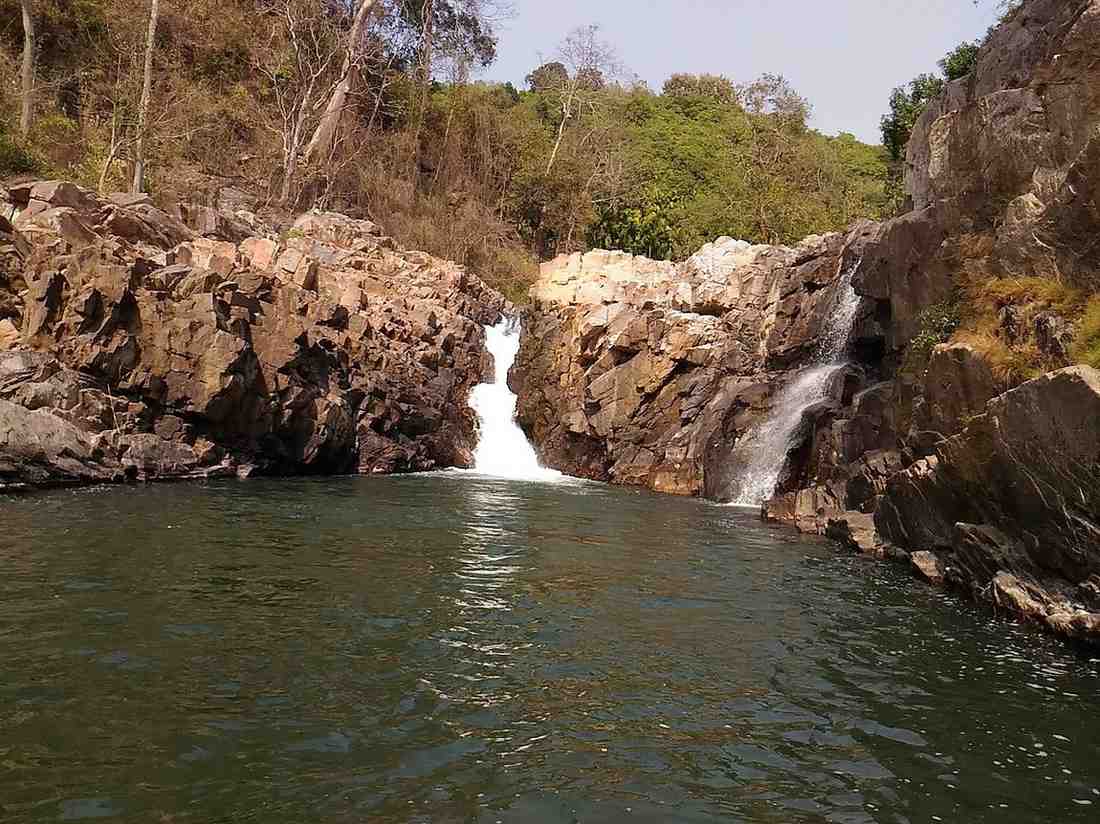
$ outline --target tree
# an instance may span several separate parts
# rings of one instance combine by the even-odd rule
[[[24,138],[28,135],[32,124],[33,114],[35,76],[35,47],[36,43],[32,0],[21,0],[22,23],[24,32],[24,43],[21,74],[22,88],[20,131]]]
[[[145,150],[152,82],[153,60],[159,13],[159,0],[151,0],[150,6],[149,23],[145,51],[142,93],[139,106],[134,158],[134,176],[130,191],[136,194],[143,190],[145,166]]]
[[[957,80],[971,73],[976,65],[981,46],[978,41],[962,43],[942,59],[938,64],[945,78],[949,81]]]
[[[677,73],[673,75],[664,83],[662,92],[665,96],[682,98],[687,97],[702,97],[724,105],[739,105],[739,92],[733,81],[723,75]]]
[[[345,78],[344,74],[333,77],[334,68],[346,50],[335,29],[332,18],[307,0],[281,0],[277,9],[279,25],[273,27],[267,51],[256,61],[256,67],[267,79],[274,112],[278,115],[277,125],[268,128],[281,140],[282,160],[280,200],[286,206],[295,200],[295,190],[300,162],[312,119],[337,93]],[[313,135],[324,128],[329,111],[325,109]],[[334,139],[335,125],[332,134],[327,139]]]
[[[881,118],[881,129],[883,142],[892,161],[899,163],[904,160],[905,152],[912,130],[928,102],[940,94],[944,88],[944,80],[931,74],[922,74],[909,83],[908,87],[898,87],[893,90],[890,101],[890,112]]]
[[[567,84],[569,80],[569,71],[559,60],[542,65],[526,76],[526,83],[531,91],[537,93],[549,93]]]
[[[559,63],[566,69],[564,75],[556,72],[546,74],[543,78],[551,83],[545,92],[556,101],[560,118],[556,139],[545,170],[546,176],[551,173],[558,157],[568,124],[584,108],[593,106],[597,97],[596,93],[603,87],[607,75],[617,72],[617,58],[613,48],[599,37],[599,26],[591,25],[576,29],[570,33],[558,48]]]
[[[333,88],[322,116],[306,148],[304,155],[307,162],[327,157],[331,152],[335,142],[336,132],[341,117],[345,109],[352,87],[357,60],[357,53],[363,37],[367,20],[377,0],[360,0],[360,4],[354,18],[347,38],[340,78]]]
[[[771,115],[784,125],[797,129],[804,129],[812,113],[813,107],[806,99],[797,93],[786,79],[781,75],[766,73],[753,82],[744,86],[739,89],[739,98],[748,112],[760,115]]]

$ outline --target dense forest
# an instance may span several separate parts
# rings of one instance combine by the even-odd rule
[[[539,259],[598,245],[661,258],[680,258],[722,234],[762,242],[793,242],[808,234],[844,228],[856,217],[878,217],[898,208],[898,150],[928,84],[893,100],[898,123],[884,125],[885,147],[865,145],[850,135],[826,136],[809,127],[812,106],[778,75],[740,83],[723,76],[674,75],[658,91],[633,78],[599,28],[577,28],[520,82],[494,85],[470,79],[493,61],[503,8],[486,0],[0,0],[0,175],[32,174],[70,178],[103,192],[144,188],[159,197],[194,199],[229,182],[261,195],[273,209],[298,210],[316,206],[372,217],[404,244],[469,264],[497,286],[517,295]]]

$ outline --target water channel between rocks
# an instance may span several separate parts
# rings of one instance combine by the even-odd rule
[[[919,586],[896,569],[841,554],[832,545],[766,526],[739,510],[588,484],[499,481],[465,472],[420,477],[237,482],[73,491],[0,499],[0,661],[0,820],[14,823],[64,820],[322,822],[1093,822],[1100,807],[1100,700],[1095,659]]]

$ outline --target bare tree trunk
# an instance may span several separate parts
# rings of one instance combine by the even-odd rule
[[[144,182],[146,133],[151,93],[154,48],[159,12],[159,0],[151,0],[144,66],[143,89],[139,107],[135,153],[134,176],[130,192],[136,194],[142,192]]]
[[[326,156],[331,152],[335,139],[336,130],[350,94],[355,60],[355,52],[361,41],[365,24],[370,12],[376,4],[376,0],[362,0],[352,24],[343,65],[341,78],[335,87],[319,123],[305,151],[306,162]]]
[[[35,32],[32,5],[32,0],[21,0],[22,22],[24,33],[24,47],[22,59],[22,100],[20,124],[20,130],[23,137],[27,136],[32,125],[35,58]]]
[[[429,98],[434,28],[434,0],[423,0],[423,30],[416,76],[419,90],[419,98],[416,109],[411,150],[411,180],[416,181],[419,172],[420,142]]]
[[[574,92],[571,88],[567,96],[563,102],[562,111],[562,120],[558,130],[557,136],[545,173],[548,177],[554,166],[562,144],[567,123],[572,115]]]
[[[299,105],[293,128],[287,143],[288,148],[285,152],[284,173],[280,197],[280,202],[285,206],[291,205],[294,184],[298,168],[299,147],[303,138],[303,132],[309,112],[309,105],[314,93],[314,81],[311,81]]]
[[[117,115],[113,113],[112,118],[111,135],[108,154],[104,162],[99,179],[97,191],[101,194],[104,194],[111,167],[117,157],[120,146],[118,138]]]
[[[452,100],[447,119],[442,146],[434,173],[430,191],[434,192],[438,184],[441,172],[446,160],[450,137],[457,104],[457,90],[452,88]]]

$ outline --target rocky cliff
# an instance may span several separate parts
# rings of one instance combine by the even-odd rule
[[[35,485],[265,473],[399,472],[469,464],[476,433],[466,396],[488,368],[482,325],[497,322],[506,301],[462,268],[420,253],[402,251],[373,224],[327,213],[304,214],[278,236],[248,211],[184,206],[165,214],[146,197],[118,196],[105,200],[66,182],[37,182],[11,188],[3,197],[10,219],[0,216],[0,489]]]
[[[753,247],[723,239],[678,266],[598,251],[545,265],[532,295],[515,382],[522,420],[546,463],[575,474],[677,493],[731,499],[754,450],[774,449],[776,421],[786,415],[767,515],[882,556],[905,559],[930,580],[951,585],[1066,635],[1100,638],[1100,371],[1073,363],[1076,312],[1100,287],[1100,214],[1094,192],[1100,173],[1100,0],[1030,0],[991,35],[971,76],[954,82],[925,111],[909,144],[907,183],[913,211],[886,223],[854,225],[847,235],[810,239],[797,248]],[[838,306],[848,275],[859,300],[836,358],[822,357],[837,329]],[[821,385],[792,404],[792,389],[815,380]]]
[[[813,359],[826,336],[844,261],[844,236],[811,237],[795,248],[758,246],[723,238],[681,264],[653,261],[620,253],[596,252],[559,259],[544,265],[531,297],[513,383],[520,398],[518,414],[545,463],[574,475],[680,494],[729,498],[738,463],[732,451],[737,442],[769,410],[769,399],[795,365]],[[854,370],[850,381],[840,380],[830,394],[841,402],[864,377]],[[862,342],[873,348],[873,332]]]

